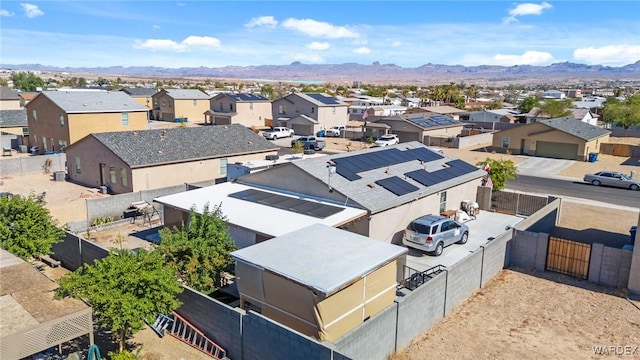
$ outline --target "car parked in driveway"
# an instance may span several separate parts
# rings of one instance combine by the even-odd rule
[[[457,222],[454,220],[443,216],[430,214],[423,216],[412,221],[404,231],[402,241],[405,246],[428,252],[436,256],[440,256],[445,247],[454,243],[464,244],[468,241],[469,229],[467,225]]]
[[[381,136],[373,143],[373,147],[381,147],[398,144],[399,143],[399,139],[397,135],[393,134],[389,134]]]
[[[640,189],[640,180],[634,179],[623,173],[618,172],[614,171],[602,171],[594,174],[586,174],[583,179],[585,182],[590,183],[595,186],[600,186],[600,185],[616,187],[625,188],[636,191]]]

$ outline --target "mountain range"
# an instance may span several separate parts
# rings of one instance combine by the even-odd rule
[[[392,64],[382,64],[375,62],[369,65],[355,63],[333,64],[305,64],[296,62],[286,65],[236,66],[214,67],[193,67],[167,68],[150,66],[136,67],[113,66],[109,67],[58,67],[35,64],[9,65],[0,65],[2,68],[36,71],[98,74],[136,77],[207,78],[271,81],[350,83],[354,81],[360,81],[364,83],[386,83],[431,84],[465,81],[477,83],[487,83],[506,82],[510,83],[525,82],[531,83],[540,82],[551,83],[572,80],[615,80],[640,81],[640,60],[632,64],[618,67],[580,64],[568,62],[556,63],[546,66],[521,65],[509,66],[482,65],[474,66],[427,64],[413,68],[407,68]]]

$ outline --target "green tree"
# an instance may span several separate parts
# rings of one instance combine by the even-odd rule
[[[562,100],[546,100],[540,107],[541,112],[547,115],[551,118],[557,118],[561,117],[570,116],[571,112],[570,110],[573,106],[572,99],[564,99]]]
[[[78,87],[82,88],[86,88],[87,86],[87,82],[86,78],[83,77],[79,77],[78,80]]]
[[[510,160],[502,160],[487,158],[485,160],[477,163],[476,165],[486,170],[493,184],[493,190],[499,191],[505,188],[508,180],[515,179],[518,175],[518,170],[514,162]]]
[[[200,216],[192,208],[189,218],[189,222],[181,227],[165,228],[159,231],[161,242],[157,250],[164,256],[166,264],[174,268],[180,280],[187,285],[207,294],[213,292],[221,282],[221,272],[234,262],[229,254],[236,249],[228,230],[226,219],[221,211],[219,205],[210,210],[207,204]]]
[[[260,90],[261,95],[265,96],[266,97],[271,100],[275,100],[275,96],[276,92],[273,86],[269,84],[266,84],[262,86]]]
[[[291,149],[291,153],[295,155],[296,154],[300,154],[304,152],[304,147],[301,142],[297,141],[292,145]]]
[[[614,97],[609,97],[603,104],[603,114],[602,121],[622,127],[627,131],[632,126],[640,126],[640,94],[637,94],[622,101]]]
[[[91,264],[85,264],[77,270],[62,277],[59,282],[60,286],[56,291],[57,297],[69,296],[86,301],[93,309],[97,322],[101,327],[110,329],[119,342],[119,351],[124,350],[127,338],[143,328],[145,320],[152,323],[159,313],[169,314],[181,305],[176,296],[183,290],[175,276],[173,268],[165,266],[164,259],[158,251],[147,251],[141,248],[136,252],[126,250],[114,250],[106,257]]]
[[[540,103],[538,99],[534,97],[527,97],[519,104],[518,109],[522,114],[528,113],[532,108],[537,107],[541,104]]]
[[[44,80],[41,78],[30,72],[17,72],[11,74],[10,78],[13,82],[14,89],[17,89],[30,92],[37,91],[38,88],[44,88]]]
[[[487,105],[487,109],[491,109],[493,110],[498,109],[502,109],[503,108],[503,104],[502,101],[499,100],[495,100]]]
[[[0,197],[0,247],[25,260],[37,257],[37,256],[50,254],[52,245],[59,242],[64,233],[57,225],[56,221],[51,217],[49,210],[44,207],[45,203],[42,196],[32,194],[27,197],[17,195],[10,197]]]

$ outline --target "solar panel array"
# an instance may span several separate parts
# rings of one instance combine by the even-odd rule
[[[433,115],[427,118],[415,116],[413,117],[408,117],[407,120],[415,124],[424,128],[436,127],[443,126],[452,125],[456,125],[460,124],[460,122],[449,117],[442,115]]]
[[[419,189],[419,188],[403,180],[396,176],[383,179],[374,182],[383,187],[398,196],[401,196],[410,193]]]
[[[444,157],[440,154],[425,148],[419,148],[402,151],[396,148],[392,148],[379,151],[366,153],[345,157],[337,158],[333,159],[336,165],[336,173],[351,181],[361,179],[358,173],[416,160],[424,162],[430,162]]]
[[[447,163],[449,167],[432,172],[421,169],[406,173],[405,175],[427,187],[432,186],[437,184],[478,170],[478,168],[461,160],[453,160]]]
[[[306,95],[324,104],[329,105],[333,105],[340,104],[340,103],[336,98],[319,93],[306,93]]]
[[[343,210],[342,208],[310,201],[290,197],[254,189],[248,189],[235,193],[229,194],[230,197],[272,207],[322,219],[338,213]]]
[[[230,97],[236,100],[237,101],[262,101],[269,100],[269,99],[261,95],[257,94],[243,93],[239,93],[241,94],[226,94]]]

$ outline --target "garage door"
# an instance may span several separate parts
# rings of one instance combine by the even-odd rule
[[[405,132],[399,131],[397,132],[391,132],[399,136],[398,137],[400,142],[421,141],[420,136],[418,132]]]
[[[231,124],[231,118],[229,117],[215,117],[214,120],[215,125],[227,125]]]
[[[313,132],[312,126],[308,125],[300,124],[291,124],[292,129],[293,129],[295,134],[298,135],[316,135]]]
[[[565,159],[576,160],[577,158],[578,144],[569,144],[552,142],[548,142],[538,141],[536,144],[536,149],[535,156],[545,157]]]

